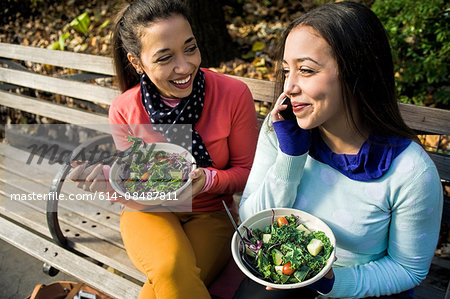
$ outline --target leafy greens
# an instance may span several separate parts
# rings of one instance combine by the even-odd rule
[[[125,168],[122,180],[122,186],[126,192],[133,193],[142,193],[156,192],[163,193],[173,192],[179,189],[188,179],[189,174],[193,168],[192,163],[186,160],[181,154],[175,153],[170,153],[160,150],[149,150],[145,147],[141,147],[142,141],[141,139],[129,136],[128,141],[133,142],[131,154],[131,163]]]
[[[246,249],[245,253],[246,257],[266,280],[278,284],[284,284],[297,283],[313,277],[319,273],[326,264],[328,259],[333,251],[333,247],[325,233],[321,231],[311,231],[303,224],[299,223],[299,217],[293,215],[284,217],[288,224],[284,225],[280,225],[272,218],[272,224],[264,228],[264,230],[246,228],[247,235],[244,239]],[[317,248],[313,243],[321,245]]]

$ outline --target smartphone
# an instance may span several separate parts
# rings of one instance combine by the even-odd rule
[[[296,118],[295,114],[293,112],[291,102],[289,97],[285,97],[281,103],[283,105],[287,105],[287,107],[286,109],[279,112],[282,117],[286,120],[295,120]]]

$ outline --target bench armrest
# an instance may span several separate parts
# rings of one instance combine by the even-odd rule
[[[99,135],[101,136],[94,137],[87,141],[81,144],[74,149],[71,156],[68,161],[65,162],[60,169],[53,180],[50,189],[50,193],[55,194],[59,194],[61,190],[66,177],[70,171],[71,167],[71,162],[75,160],[79,155],[82,151],[87,151],[91,148],[104,144],[113,144],[113,139],[111,135]],[[52,237],[55,243],[62,247],[67,248],[67,240],[61,230],[59,223],[57,210],[58,210],[58,199],[54,199],[52,200],[47,200],[46,207],[46,212],[47,224]],[[53,198],[59,198],[57,196]]]

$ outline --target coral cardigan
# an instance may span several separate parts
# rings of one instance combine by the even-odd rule
[[[232,193],[243,191],[252,164],[256,146],[258,130],[253,99],[250,91],[246,85],[240,81],[212,71],[207,69],[202,69],[205,74],[205,97],[204,106],[201,117],[194,127],[200,135],[213,161],[213,166],[208,168],[217,172],[211,188],[206,192],[195,197],[193,201],[193,211],[210,211],[224,209],[221,200],[225,200],[230,207],[232,202]],[[130,146],[125,137],[131,134],[141,138],[148,142],[163,142],[162,136],[152,130],[148,115],[142,104],[139,84],[121,94],[112,102],[109,112],[109,120],[112,129],[114,140],[118,149],[123,150]]]

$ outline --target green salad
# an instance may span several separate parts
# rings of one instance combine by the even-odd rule
[[[189,178],[189,174],[192,170],[193,166],[192,162],[187,161],[181,154],[175,153],[170,153],[160,150],[153,150],[141,147],[139,138],[128,137],[129,141],[133,142],[133,148],[131,154],[132,161],[125,169],[121,177],[122,183],[122,188],[127,192],[136,194],[155,193],[153,192],[163,193],[174,192],[184,185]]]
[[[303,224],[299,223],[299,216],[290,215],[292,216],[278,217],[276,221],[274,216],[272,219],[272,224],[267,226],[262,231],[258,229],[250,229],[246,227],[247,237],[244,237],[245,247],[245,257],[259,272],[264,279],[271,282],[279,284],[288,284],[301,282],[313,277],[319,273],[326,264],[333,250],[333,248],[328,237],[321,231],[312,231]]]

